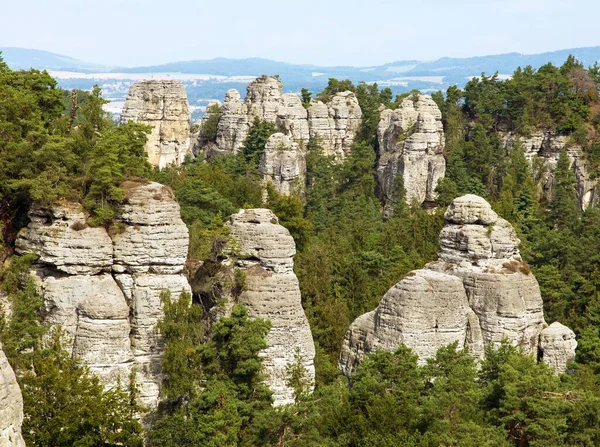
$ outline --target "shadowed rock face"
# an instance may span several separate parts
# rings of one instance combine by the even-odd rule
[[[363,315],[354,322],[346,335],[340,356],[339,368],[349,376],[367,353],[380,349],[393,351],[402,343],[413,349],[419,356],[420,363],[434,355],[438,348],[456,341],[459,348],[466,347],[477,358],[483,358],[485,346],[498,346],[505,338],[528,353],[541,356],[559,372],[564,371],[567,359],[573,359],[576,343],[571,331],[558,323],[548,327],[544,321],[542,299],[537,281],[521,258],[518,248],[519,241],[511,225],[495,213],[484,199],[474,195],[468,195],[455,199],[445,214],[446,223],[440,234],[440,251],[438,260],[410,273],[386,293],[376,310]]]
[[[0,446],[5,447],[25,447],[25,443],[22,437],[21,430],[23,419],[23,401],[21,391],[19,387],[14,373],[0,345]]]
[[[278,224],[277,218],[269,209],[247,209],[233,215],[227,225],[231,232],[232,242],[236,247],[237,255],[223,263],[229,265],[231,261],[235,262],[234,268],[240,269],[245,275],[245,289],[237,299],[247,307],[250,317],[269,319],[272,325],[267,337],[268,346],[261,354],[267,383],[273,392],[274,404],[279,405],[294,403],[294,390],[288,384],[288,366],[295,363],[297,351],[300,355],[311,387],[314,382],[314,363],[315,349],[308,322],[302,307],[298,280],[293,270],[293,257],[296,251],[294,240],[286,228]],[[223,309],[211,309],[211,313],[227,314],[236,300],[227,296],[227,302]]]
[[[406,98],[395,111],[387,109],[381,112],[380,121],[377,129],[378,149],[377,176],[380,194],[384,204],[384,215],[390,215],[393,210],[393,198],[398,176],[402,176],[406,193],[406,199],[409,204],[415,201],[419,203],[435,201],[435,189],[439,180],[445,176],[445,161],[443,155],[445,143],[441,112],[430,96],[418,95],[419,96]]]
[[[282,82],[276,77],[260,77],[247,86],[246,96],[243,102],[238,91],[234,89],[227,91],[222,107],[217,127],[216,141],[214,145],[203,137],[201,132],[195,147],[207,157],[237,152],[241,147],[256,119],[276,124],[281,131],[303,149],[311,138],[318,138],[326,155],[331,155],[341,160],[349,154],[356,135],[360,127],[362,114],[354,93],[350,92],[342,92],[335,94],[327,104],[317,101],[312,101],[307,110],[303,105],[299,96],[291,93],[283,94]]]
[[[67,349],[87,363],[109,389],[119,382],[126,384],[131,370],[135,368],[141,403],[148,408],[156,407],[162,378],[160,368],[162,349],[162,338],[156,330],[156,323],[163,315],[160,299],[161,292],[166,289],[176,298],[183,291],[191,291],[183,272],[189,240],[187,228],[181,219],[179,207],[170,189],[157,183],[122,185],[128,190],[119,220],[122,226],[121,233],[110,236],[104,228],[88,228],[85,223],[87,216],[80,204],[64,202],[49,209],[33,208],[30,213],[31,223],[19,235],[16,245],[18,253],[35,252],[41,254],[34,274],[44,302],[44,318],[48,323],[61,326],[65,332]]]
[[[132,85],[122,111],[121,122],[133,121],[153,127],[145,146],[149,161],[154,166],[163,168],[171,164],[181,165],[187,155],[191,154],[190,135],[190,115],[185,88],[181,82],[170,80],[148,80],[137,82]]]
[[[571,161],[571,167],[577,180],[577,190],[580,208],[584,210],[600,201],[600,193],[597,179],[591,178],[588,163],[580,146],[568,144],[568,137],[555,134],[551,132],[536,131],[526,138],[508,132],[500,135],[505,147],[510,150],[516,146],[518,141],[521,147],[525,152],[525,156],[532,165],[537,178],[539,178],[538,185],[541,195],[547,200],[551,200],[554,188],[554,172],[561,152],[565,150]]]

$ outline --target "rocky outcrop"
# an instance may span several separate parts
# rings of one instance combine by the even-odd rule
[[[384,216],[389,216],[393,210],[394,192],[396,188],[398,176],[402,176],[406,193],[406,200],[409,204],[415,201],[421,204],[435,201],[435,189],[439,180],[445,176],[445,160],[443,154],[445,143],[441,112],[431,97],[424,95],[413,95],[403,100],[397,110],[382,109],[377,130],[378,146],[377,176],[379,192],[384,205]]]
[[[195,147],[207,157],[238,152],[256,119],[275,124],[284,134],[304,148],[311,138],[318,138],[325,154],[341,159],[348,155],[361,124],[361,111],[354,93],[350,92],[341,92],[334,95],[326,104],[320,101],[312,101],[307,111],[299,96],[291,93],[283,94],[283,87],[279,78],[262,76],[248,85],[246,96],[242,103],[239,91],[232,89],[226,93],[217,128],[217,134],[214,143],[205,140],[201,132]]]
[[[543,361],[554,368],[557,372],[561,373],[566,371],[568,362],[574,361],[577,344],[574,332],[567,327],[558,322],[554,322],[542,331],[540,337],[540,345],[539,345],[541,357]]]
[[[171,164],[181,165],[187,155],[191,155],[190,134],[190,114],[185,90],[182,82],[171,80],[148,80],[137,82],[132,85],[122,111],[121,122],[132,121],[151,126],[152,130],[145,146],[149,161],[154,166],[163,168]]]
[[[293,193],[298,195],[302,195],[304,191],[306,180],[306,164],[305,155],[299,144],[283,133],[274,133],[268,140],[260,160],[259,169],[263,177],[264,183],[271,183],[278,193],[288,195]]]
[[[335,94],[326,105],[318,100],[312,100],[308,108],[308,123],[311,139],[317,138],[325,155],[332,156],[341,161],[349,155],[362,121],[362,112],[359,106],[357,98],[353,92],[347,91]]]
[[[232,215],[227,225],[230,230],[231,237],[228,248],[223,252],[224,259],[221,263],[221,267],[226,270],[243,272],[244,280],[243,291],[237,296],[220,296],[220,304],[205,301],[203,292],[195,287],[209,313],[215,318],[226,315],[236,302],[241,302],[247,307],[250,317],[267,319],[271,321],[271,328],[267,336],[268,347],[261,353],[266,382],[273,392],[274,405],[281,405],[294,403],[294,390],[288,384],[289,375],[288,367],[296,363],[296,354],[300,354],[311,388],[314,381],[314,363],[315,349],[309,325],[302,306],[298,279],[293,270],[293,257],[296,251],[294,240],[286,228],[278,224],[278,218],[269,209],[248,209]],[[201,275],[196,275],[199,282],[210,283],[205,270]],[[209,288],[224,290],[223,284]]]
[[[418,355],[421,362],[434,355],[438,348],[452,342],[457,342],[459,348],[466,347],[477,358],[483,357],[485,346],[498,346],[505,338],[528,353],[537,355],[540,348],[547,362],[555,365],[559,371],[565,366],[560,359],[568,357],[565,353],[574,354],[574,341],[567,333],[563,344],[554,330],[547,331],[543,315],[543,304],[537,281],[521,258],[518,248],[519,241],[511,225],[495,213],[484,199],[474,195],[456,198],[446,211],[445,218],[446,223],[440,234],[440,252],[437,261],[430,263],[423,269],[411,272],[387,292],[376,310],[359,317],[351,326],[346,336],[340,356],[340,369],[349,376],[366,354],[378,349],[393,351],[402,343],[413,349]],[[570,330],[556,323],[551,326],[560,329],[561,336]]]
[[[21,428],[23,421],[23,400],[21,392],[14,373],[0,345],[0,446],[5,447],[25,447],[25,443],[22,437]]]
[[[142,405],[152,409],[157,403],[161,378],[160,367],[162,340],[155,323],[163,316],[160,298],[162,290],[168,290],[175,296],[191,290],[183,273],[189,239],[187,228],[180,218],[180,210],[170,189],[159,184],[126,183],[122,185],[127,192],[118,223],[122,231],[110,236],[103,227],[89,228],[86,224],[87,216],[80,204],[64,202],[47,209],[33,208],[30,213],[31,223],[19,235],[16,245],[18,253],[34,252],[40,254],[34,274],[44,302],[44,318],[47,323],[61,326],[65,334],[65,346],[76,356],[88,364],[89,368],[110,388],[120,382],[127,383],[130,372],[135,371]]]
[[[577,192],[581,209],[585,209],[600,202],[600,193],[597,179],[591,177],[591,171],[580,146],[569,143],[568,137],[555,134],[551,132],[535,131],[529,137],[525,137],[510,133],[501,133],[500,137],[508,151],[514,148],[518,141],[521,147],[525,152],[525,156],[532,165],[535,177],[539,179],[538,186],[541,194],[548,202],[552,198],[554,186],[554,177],[553,172],[556,167],[560,153],[566,151],[571,161],[571,167],[577,180]]]

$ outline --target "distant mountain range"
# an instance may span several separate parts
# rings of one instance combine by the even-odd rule
[[[469,78],[485,73],[490,74],[497,72],[504,77],[509,76],[516,68],[530,65],[537,68],[549,62],[560,66],[571,53],[587,67],[600,59],[600,46],[575,48],[530,55],[515,53],[464,58],[442,58],[432,61],[401,60],[377,66],[360,67],[342,66],[329,67],[293,64],[258,58],[238,59],[219,58],[210,60],[195,60],[141,67],[117,67],[85,62],[66,56],[45,51],[10,47],[0,47],[5,62],[13,69],[24,69],[33,68],[49,70],[64,88],[89,88],[98,83],[103,89],[105,96],[114,101],[117,109],[124,99],[129,85],[136,80],[147,78],[162,78],[179,79],[184,82],[192,108],[201,111],[209,99],[222,99],[226,90],[233,87],[243,92],[248,81],[263,74],[280,74],[286,92],[298,92],[303,86],[317,92],[326,85],[329,77],[358,81],[375,82],[382,86],[390,86],[396,94],[416,89],[426,92],[444,90],[450,85],[463,86]]]

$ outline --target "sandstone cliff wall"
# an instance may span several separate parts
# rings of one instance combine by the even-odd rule
[[[34,274],[44,302],[44,318],[47,323],[61,326],[65,332],[67,349],[87,363],[92,371],[110,388],[119,382],[127,384],[130,372],[135,371],[142,404],[150,409],[156,406],[162,379],[160,365],[163,340],[156,329],[156,323],[163,315],[159,296],[163,290],[170,290],[175,298],[183,291],[190,292],[190,287],[183,273],[189,241],[188,231],[180,216],[179,208],[170,189],[156,183],[122,185],[128,189],[119,222],[123,231],[111,236],[103,227],[91,228],[86,225],[87,216],[80,204],[64,202],[49,208],[32,208],[29,214],[31,222],[19,235],[16,245],[17,253],[35,252],[39,257]]]
[[[187,155],[191,155],[190,124],[190,115],[185,88],[181,82],[170,80],[147,80],[134,83],[130,89],[122,111],[121,122],[132,121],[151,126],[152,130],[145,146],[149,161],[154,166],[163,168],[171,164],[181,165]]]
[[[25,447],[25,443],[22,437],[21,428],[23,421],[23,400],[21,392],[14,373],[0,345],[0,446],[5,447]]]
[[[390,215],[393,210],[393,195],[396,187],[398,176],[402,176],[406,193],[406,200],[409,204],[415,201],[421,204],[425,202],[435,202],[435,191],[438,181],[445,176],[445,160],[443,154],[445,143],[441,112],[431,97],[424,95],[406,97],[396,110],[382,109],[377,130],[378,146],[377,176],[379,192],[384,204],[384,216]]]

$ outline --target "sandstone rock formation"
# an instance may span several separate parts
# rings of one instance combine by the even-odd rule
[[[566,371],[567,362],[573,361],[575,356],[575,351],[577,344],[574,332],[567,327],[558,322],[554,322],[542,331],[540,337],[540,348],[542,360],[557,370],[555,371],[562,372]]]
[[[215,141],[207,141],[201,133],[194,147],[206,157],[238,152],[256,119],[276,124],[279,129],[303,148],[311,138],[319,138],[325,154],[336,156],[339,160],[348,155],[360,126],[362,114],[354,93],[350,92],[336,93],[326,105],[320,101],[312,101],[307,111],[303,106],[300,97],[291,93],[283,94],[283,87],[279,78],[262,76],[248,85],[246,96],[243,102],[238,91],[234,89],[227,91],[221,111]]]
[[[402,343],[413,349],[419,356],[420,362],[433,355],[439,347],[457,341],[459,349],[466,346],[477,359],[483,357],[485,346],[497,346],[505,339],[522,348],[525,352],[537,355],[539,348],[545,361],[556,366],[558,371],[564,371],[565,359],[574,356],[575,344],[567,328],[556,323],[546,329],[543,313],[542,299],[537,281],[521,258],[518,248],[519,241],[511,225],[495,213],[484,199],[474,195],[468,195],[455,199],[445,214],[446,223],[440,234],[440,251],[438,260],[429,264],[423,269],[411,272],[387,292],[376,310],[363,315],[354,322],[346,335],[340,356],[340,368],[348,377],[367,353],[379,349],[393,351]]]
[[[261,157],[259,168],[265,183],[271,183],[278,193],[287,195],[294,193],[299,195],[303,194],[306,181],[306,163],[304,151],[300,148],[299,144],[294,141],[288,136],[281,133],[274,133],[267,141],[264,152]]]
[[[5,447],[25,447],[25,443],[22,437],[21,430],[23,419],[23,401],[21,392],[14,373],[0,345],[0,446]]]
[[[346,91],[335,94],[327,104],[317,100],[311,101],[308,111],[308,122],[311,139],[318,138],[325,155],[333,156],[340,161],[350,154],[355,137],[360,128],[362,120],[362,113],[355,95],[353,92]]]
[[[146,150],[150,164],[163,168],[170,164],[180,165],[188,154],[191,154],[190,137],[190,114],[185,90],[182,82],[171,80],[148,80],[137,82],[132,85],[122,111],[121,122],[132,121],[152,126],[152,130],[146,144]]]
[[[44,303],[44,319],[54,325],[61,325],[65,333],[67,348],[88,364],[90,368],[108,387],[127,382],[130,372],[135,369],[142,404],[149,408],[156,406],[161,381],[160,364],[162,341],[155,324],[163,316],[160,295],[163,290],[169,290],[176,298],[183,291],[189,292],[190,288],[183,273],[189,239],[187,228],[180,218],[179,208],[170,189],[156,183],[130,183],[121,185],[128,191],[119,221],[122,226],[122,232],[110,236],[104,228],[90,228],[85,225],[87,216],[80,204],[64,202],[47,209],[33,208],[30,213],[31,223],[19,235],[16,245],[18,253],[34,252],[40,254],[35,273]]]
[[[552,198],[554,183],[554,177],[553,172],[556,167],[560,153],[566,151],[571,161],[573,170],[577,181],[577,189],[580,207],[584,210],[590,206],[600,202],[600,192],[597,179],[593,179],[586,159],[580,146],[568,144],[568,137],[555,134],[551,132],[535,131],[528,138],[509,133],[501,134],[500,136],[506,148],[510,150],[519,142],[521,146],[525,151],[525,156],[534,168],[534,174],[541,179],[538,184],[541,194],[547,201]]]
[[[278,224],[277,218],[269,209],[247,209],[233,215],[227,225],[231,232],[231,243],[235,248],[235,252],[223,263],[234,269],[240,269],[245,275],[245,289],[237,298],[225,297],[228,302],[223,309],[213,309],[209,311],[217,316],[225,314],[233,305],[234,301],[243,303],[247,307],[250,317],[270,319],[272,326],[267,336],[268,347],[261,354],[264,359],[264,370],[267,384],[272,389],[275,406],[294,403],[294,391],[288,384],[288,366],[295,363],[297,349],[300,355],[310,383],[314,383],[314,363],[315,349],[309,325],[302,307],[298,280],[293,270],[293,257],[295,253],[295,242],[286,228]]]
[[[389,216],[393,210],[393,196],[398,176],[402,175],[406,192],[406,200],[409,204],[415,201],[419,203],[435,201],[435,189],[439,180],[445,176],[445,160],[443,154],[445,143],[441,112],[431,97],[424,95],[406,97],[396,110],[382,110],[377,130],[379,147],[378,151],[377,176],[380,194],[384,204],[384,216]]]

